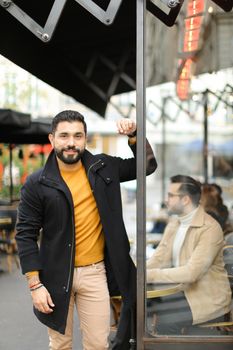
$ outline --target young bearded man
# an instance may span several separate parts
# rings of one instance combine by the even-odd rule
[[[132,120],[124,119],[117,122],[118,133],[128,136],[128,143],[134,154],[133,158],[125,159],[104,154],[93,155],[86,150],[87,130],[84,117],[76,111],[63,111],[54,118],[52,124],[52,131],[49,137],[53,149],[44,167],[28,177],[22,189],[19,207],[16,239],[23,273],[26,274],[36,315],[41,322],[48,326],[50,350],[72,350],[73,318],[74,304],[78,312],[84,350],[104,350],[109,348],[108,340],[110,324],[110,316],[109,295],[120,294],[123,300],[122,320],[119,325],[113,349],[128,349],[130,333],[130,313],[135,304],[135,267],[129,255],[130,248],[122,216],[122,207],[120,189],[120,182],[136,179],[136,125]],[[156,170],[156,162],[151,148],[147,142],[147,175]],[[41,238],[38,246],[39,231]]]
[[[155,312],[157,321],[156,324],[156,329],[159,334],[180,334],[183,328],[209,321],[213,322],[224,321],[227,314],[231,308],[231,291],[227,273],[224,267],[223,254],[224,241],[222,229],[216,220],[206,213],[199,203],[201,196],[201,186],[199,182],[189,176],[183,175],[172,176],[167,196],[167,204],[168,214],[177,216],[167,226],[160,243],[153,255],[147,262],[147,281],[150,283],[170,283],[183,284],[183,288],[184,292],[176,299],[179,304],[174,312],[174,300],[169,305],[169,298],[165,298],[166,308],[166,314],[163,312]],[[172,306],[174,316],[172,319],[172,308],[169,314],[169,306]]]

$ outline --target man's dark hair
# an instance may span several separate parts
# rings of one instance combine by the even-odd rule
[[[178,175],[170,177],[171,183],[180,183],[181,185],[179,189],[179,193],[181,194],[188,195],[191,199],[193,204],[196,206],[198,205],[200,200],[201,194],[201,183],[198,181],[189,176],[183,175]]]
[[[76,111],[70,110],[66,110],[59,113],[53,118],[51,126],[51,131],[53,134],[56,130],[59,123],[65,121],[69,122],[73,122],[77,121],[82,123],[84,127],[84,131],[86,135],[87,131],[87,128],[86,123],[84,119],[83,115]]]

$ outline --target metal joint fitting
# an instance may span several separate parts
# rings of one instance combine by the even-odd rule
[[[12,4],[12,1],[10,0],[1,0],[0,2],[2,7],[7,8]]]
[[[41,38],[44,42],[48,42],[50,39],[50,38],[49,34],[40,32],[41,31],[37,31],[37,32],[40,36]]]

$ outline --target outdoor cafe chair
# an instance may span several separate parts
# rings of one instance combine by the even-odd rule
[[[10,210],[2,209],[0,207],[0,253],[5,254],[7,258],[7,263],[8,271],[11,272],[12,270],[13,261],[14,261],[17,267],[18,269],[19,267],[19,263],[18,259],[17,252],[15,237],[15,231],[16,217],[17,213],[15,209],[8,209]]]

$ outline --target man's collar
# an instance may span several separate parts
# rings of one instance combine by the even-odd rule
[[[193,217],[190,224],[191,227],[199,227],[203,226],[204,222],[204,218],[205,212],[202,206],[199,205],[196,209]],[[178,227],[180,223],[178,216],[176,219],[174,221],[174,225]]]
[[[196,207],[187,214],[182,216],[178,216],[178,219],[181,224],[186,225],[190,225],[192,221],[192,220],[196,213],[198,208]]]
[[[205,212],[202,206],[199,205],[197,208],[196,212],[192,220],[191,225],[193,227],[200,227],[204,225],[204,218]]]

